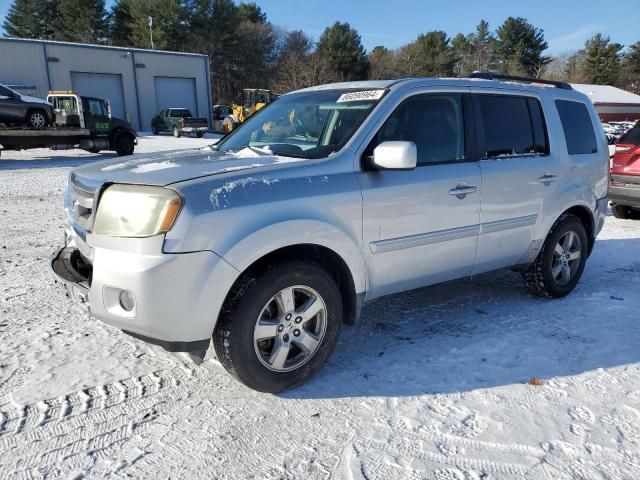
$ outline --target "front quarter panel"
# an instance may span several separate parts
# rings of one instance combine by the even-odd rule
[[[351,152],[347,150],[341,157],[328,160],[296,162],[297,166],[250,173],[241,176],[228,174],[185,182],[173,186],[186,201],[175,227],[167,234],[164,247],[165,252],[213,251],[241,272],[261,257],[283,247],[300,244],[312,244],[324,246],[336,252],[348,265],[354,278],[356,291],[365,291],[366,276],[362,253],[362,198],[360,188],[352,168]]]

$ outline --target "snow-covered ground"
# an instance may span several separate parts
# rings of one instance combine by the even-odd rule
[[[28,152],[3,152],[0,167],[0,478],[76,478],[89,477],[266,479],[270,478],[425,479],[640,479],[640,222],[608,219],[577,290],[564,300],[545,301],[529,294],[515,273],[503,271],[385,298],[365,307],[360,324],[344,328],[336,351],[324,369],[307,384],[280,395],[259,394],[245,388],[228,376],[212,355],[197,367],[181,354],[174,355],[149,346],[95,320],[70,303],[54,285],[48,271],[48,255],[62,243],[62,190],[69,167],[111,155],[36,150]],[[138,152],[206,145],[212,140],[141,137]],[[531,378],[543,379],[544,385],[528,385]]]

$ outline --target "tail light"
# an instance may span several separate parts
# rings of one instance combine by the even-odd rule
[[[184,126],[185,122],[185,118],[183,117],[181,117],[180,122],[181,122],[181,126],[185,127]]]

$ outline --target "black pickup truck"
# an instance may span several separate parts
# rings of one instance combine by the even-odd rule
[[[179,138],[183,133],[193,134],[200,138],[208,131],[208,122],[206,118],[197,117],[193,117],[189,109],[185,108],[169,108],[160,112],[152,119],[151,128],[153,134],[157,136],[160,132],[167,131],[172,132],[175,138]]]

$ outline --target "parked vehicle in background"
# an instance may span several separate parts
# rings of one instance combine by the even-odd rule
[[[564,83],[485,74],[481,77],[549,84],[545,86],[486,80],[421,78],[343,83],[310,88],[281,96],[211,148],[159,154],[122,163],[100,162],[77,167],[70,175],[65,198],[65,245],[50,264],[67,292],[96,317],[139,338],[174,351],[189,351],[203,357],[212,337],[218,359],[231,374],[254,389],[273,393],[305,380],[326,362],[336,343],[342,325],[356,322],[364,303],[385,295],[503,268],[519,269],[528,288],[544,298],[563,297],[576,287],[606,215],[609,160],[605,137],[590,99]],[[72,207],[79,200],[83,209]]]
[[[54,117],[52,105],[44,100],[29,96],[23,95],[4,85],[0,85],[0,124],[4,124],[8,126],[25,126],[38,129],[44,128],[52,124]]]
[[[174,137],[178,138],[183,134],[191,134],[201,138],[208,130],[208,122],[206,118],[198,117],[193,117],[189,109],[185,108],[169,108],[158,113],[152,120],[151,124],[152,134],[157,135],[161,132],[169,131],[173,133]]]
[[[226,105],[213,105],[212,109],[213,123],[212,127],[212,131],[221,133],[224,132],[224,119],[232,114],[232,110],[230,106]]]
[[[640,124],[632,128],[618,140],[612,162],[609,191],[609,195],[612,205],[612,211],[615,217],[623,219],[633,218],[640,219]]]
[[[12,128],[0,129],[0,144],[4,150],[16,150],[34,148],[50,147],[59,149],[72,148],[79,148],[93,153],[97,153],[103,150],[114,150],[119,156],[132,155],[136,144],[136,133],[130,123],[125,120],[112,117],[108,101],[104,99],[80,96],[77,91],[50,91],[47,97],[47,104],[52,106],[53,110],[51,127],[41,129],[25,128]]]
[[[274,100],[278,97],[272,91],[264,89],[256,89],[250,88],[242,90],[242,100],[241,104],[233,104],[231,108],[231,112],[223,121],[223,129],[224,133],[229,133],[235,129],[252,115]]]

